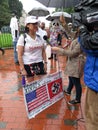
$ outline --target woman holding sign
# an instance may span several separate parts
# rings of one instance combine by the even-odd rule
[[[20,36],[17,44],[18,52],[18,58],[20,66],[21,74],[25,76],[26,76],[27,80],[27,81],[31,81],[34,80],[34,76],[35,74],[37,75],[46,74],[46,69],[47,65],[45,49],[44,42],[42,38],[38,35],[36,33],[38,29],[38,19],[35,19],[37,18],[33,16],[29,16],[26,18],[25,25],[25,34]]]

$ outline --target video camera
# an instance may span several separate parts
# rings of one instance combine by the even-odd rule
[[[72,14],[72,19],[73,27],[74,29],[81,25],[82,24],[84,24],[90,32],[91,31],[93,30],[93,26],[96,24],[98,24],[98,0],[80,0],[80,3],[77,5],[76,5],[74,9],[75,13]]]

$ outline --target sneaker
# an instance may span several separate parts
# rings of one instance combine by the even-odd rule
[[[80,103],[81,102],[76,100],[72,100],[67,103],[70,105],[72,105]]]
[[[64,93],[69,96],[71,93],[65,90],[64,89]]]

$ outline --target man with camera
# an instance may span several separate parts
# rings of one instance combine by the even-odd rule
[[[98,0],[81,0],[80,4],[76,7],[76,13],[74,14],[72,14],[72,18],[74,27],[78,27],[79,31],[79,36],[78,40],[83,50],[87,55],[85,67],[84,72],[84,81],[87,87],[86,97],[85,104],[85,116],[86,126],[87,130],[98,130],[98,10],[97,12],[98,4]]]

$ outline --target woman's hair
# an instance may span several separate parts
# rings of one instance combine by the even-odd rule
[[[28,33],[29,31],[29,27],[26,26],[25,29],[25,33]]]
[[[78,29],[75,33],[74,38],[75,39],[79,36],[79,32]]]

